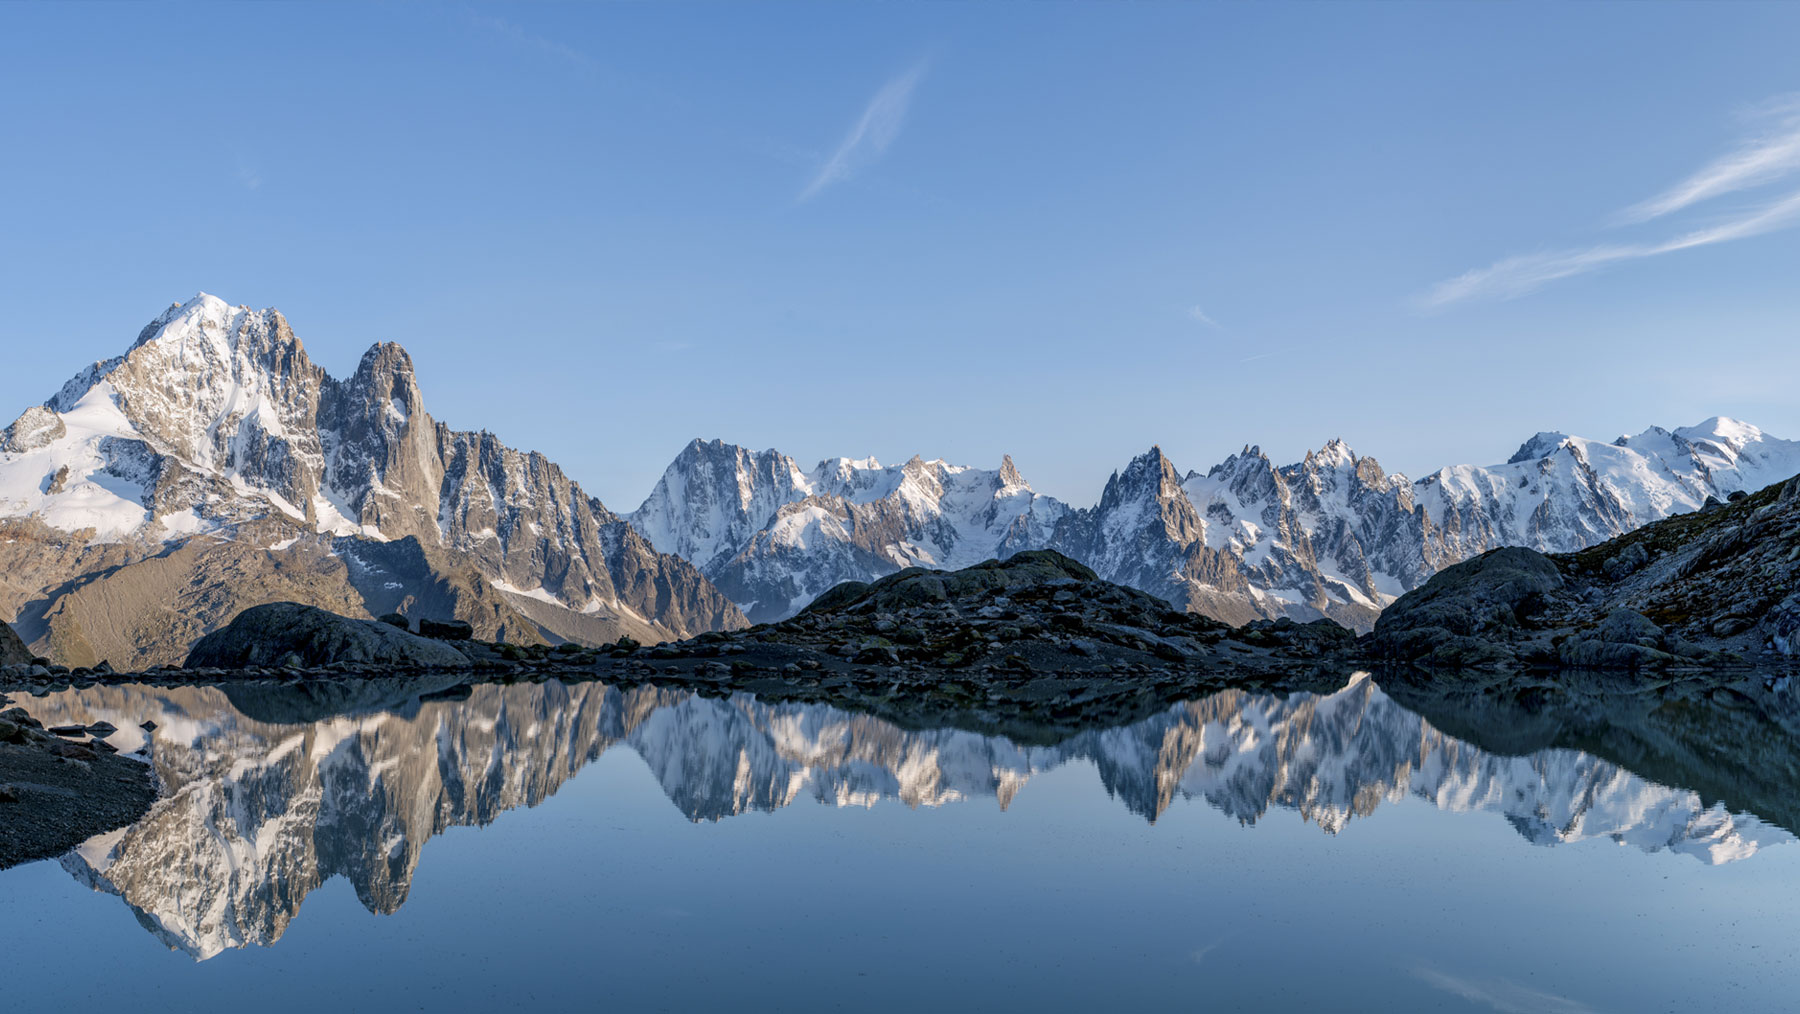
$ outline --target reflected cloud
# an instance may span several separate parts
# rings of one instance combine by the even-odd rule
[[[1597,1009],[1575,1000],[1538,990],[1504,979],[1479,980],[1455,976],[1445,972],[1425,967],[1413,968],[1413,975],[1430,986],[1472,1002],[1484,1005],[1504,1014],[1598,1014]]]

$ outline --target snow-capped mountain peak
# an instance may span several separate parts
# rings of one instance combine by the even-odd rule
[[[616,637],[600,620],[625,624],[641,640],[743,620],[684,559],[659,556],[618,518],[540,455],[509,449],[491,434],[453,431],[428,415],[409,354],[396,343],[372,345],[350,377],[336,380],[313,362],[279,310],[251,310],[202,293],[159,314],[122,356],[86,368],[43,405],[26,410],[0,437],[0,521],[31,519],[84,541],[151,548],[210,534],[229,541],[243,524],[275,525],[301,534],[380,541],[411,539],[465,563],[540,617],[553,616],[567,637]],[[561,608],[581,619],[548,612],[539,606]]]
[[[1563,445],[1569,438],[1568,434],[1554,431],[1540,431],[1522,444],[1516,452],[1507,460],[1507,464],[1514,464],[1538,459],[1547,456]]]
[[[1317,468],[1338,469],[1353,465],[1357,458],[1352,450],[1342,439],[1333,437],[1317,453],[1309,450],[1304,459],[1310,462]]]

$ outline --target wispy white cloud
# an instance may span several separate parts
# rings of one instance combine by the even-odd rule
[[[1647,221],[1682,209],[1707,199],[1772,182],[1800,169],[1800,95],[1786,95],[1764,104],[1750,115],[1763,127],[1758,133],[1747,139],[1735,150],[1719,158],[1668,190],[1621,212],[1618,219],[1626,223]]]
[[[1286,348],[1271,351],[1244,357],[1238,360],[1239,363],[1253,362],[1283,354],[1293,350]]]
[[[1188,312],[1189,317],[1200,323],[1213,328],[1220,328],[1219,324],[1205,312],[1200,305],[1191,306]]]
[[[1655,243],[1596,245],[1588,248],[1514,256],[1439,283],[1418,299],[1423,309],[1437,309],[1473,298],[1513,298],[1530,292],[1552,281],[1592,271],[1620,262],[1658,256],[1682,250],[1741,239],[1790,227],[1800,222],[1800,190],[1777,201],[1730,220]]]
[[[1474,1003],[1483,1004],[1503,1014],[1596,1014],[1595,1008],[1575,1000],[1544,992],[1504,979],[1478,980],[1455,976],[1435,969],[1420,967],[1413,970],[1415,977],[1431,986]]]
[[[921,62],[883,85],[870,100],[859,118],[797,199],[803,203],[830,186],[849,179],[858,171],[879,158],[898,136],[915,89],[928,68]]]
[[[1438,283],[1415,300],[1420,309],[1433,310],[1471,299],[1519,297],[1556,280],[1594,271],[1616,264],[1754,236],[1800,225],[1800,191],[1660,241],[1598,244],[1582,248],[1513,256]],[[1754,118],[1765,125],[1759,133],[1668,190],[1621,212],[1616,224],[1642,223],[1680,212],[1709,199],[1774,183],[1800,170],[1800,96],[1784,96],[1761,106]]]

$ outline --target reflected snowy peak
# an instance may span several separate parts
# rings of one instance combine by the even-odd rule
[[[1047,746],[956,728],[921,728],[824,704],[704,697],[686,691],[553,682],[440,689],[387,681],[335,689],[326,702],[295,689],[110,687],[67,692],[25,702],[46,724],[112,722],[120,750],[146,752],[163,780],[164,794],[143,822],[84,844],[61,862],[79,881],[122,897],[157,938],[202,960],[233,948],[277,942],[309,893],[335,875],[344,877],[371,913],[395,912],[406,900],[425,842],[451,826],[488,824],[512,808],[537,806],[604,752],[621,744],[640,757],[679,812],[695,822],[784,808],[804,799],[834,806],[871,806],[888,799],[916,807],[991,799],[1005,810],[1037,774],[1069,764],[1092,765],[1105,792],[1151,822],[1180,801],[1198,801],[1245,825],[1286,810],[1332,834],[1406,799],[1454,812],[1490,811],[1533,844],[1552,845],[1598,838],[1721,864],[1790,838],[1791,818],[1776,800],[1791,798],[1796,773],[1737,757],[1718,735],[1699,743],[1691,730],[1722,727],[1686,706],[1607,710],[1581,719],[1492,709],[1502,745],[1484,750],[1466,715],[1444,710],[1455,737],[1422,716],[1443,701],[1403,704],[1361,674],[1335,693],[1279,695],[1235,690],[1176,705],[1133,725],[1077,732]],[[1788,728],[1739,705],[1728,734],[1747,747]],[[1594,721],[1609,731],[1593,753],[1569,747]],[[1729,786],[1755,780],[1750,813]],[[1626,755],[1641,775],[1615,762]]]

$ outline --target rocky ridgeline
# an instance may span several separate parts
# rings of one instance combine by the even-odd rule
[[[849,582],[824,595],[799,616],[778,623],[646,648],[626,637],[601,649],[476,641],[468,624],[422,622],[420,636],[410,633],[402,616],[363,621],[292,603],[256,607],[196,644],[185,665],[127,674],[106,667],[69,669],[37,663],[4,671],[10,685],[33,691],[109,683],[317,684],[352,677],[463,673],[462,679],[565,679],[685,685],[803,699],[811,693],[860,702],[873,710],[929,714],[934,701],[950,709],[981,702],[1003,718],[1057,717],[1058,711],[1121,718],[1227,684],[1294,685],[1334,681],[1355,635],[1333,622],[1260,621],[1238,629],[1174,609],[1158,597],[1100,580],[1087,567],[1046,549],[953,572],[910,569],[869,584]]]
[[[1800,481],[1799,477],[1723,503],[1710,499],[1701,510],[1669,518],[1581,552],[1549,555],[1521,548],[1498,549],[1441,572],[1420,589],[1401,598],[1382,615],[1367,648],[1378,659],[1433,668],[1516,667],[1662,669],[1692,667],[1790,666],[1800,654]]]
[[[851,581],[828,592],[795,619],[776,624],[763,640],[803,645],[858,664],[885,664],[953,671],[1106,671],[1121,667],[1188,666],[1271,658],[1316,658],[1350,643],[1349,633],[1335,623],[1258,622],[1237,630],[1215,620],[1173,609],[1160,597],[1099,579],[1093,570],[1055,551],[1041,549],[949,573],[914,568],[869,584]]]
[[[109,684],[185,685],[209,683],[267,685],[448,674],[463,682],[473,678],[538,673],[591,678],[602,651],[570,643],[560,645],[499,643],[475,640],[473,625],[461,620],[421,620],[414,634],[406,617],[389,613],[377,621],[343,616],[302,603],[271,603],[242,611],[229,625],[197,641],[183,665],[163,665],[135,671],[118,671],[105,661],[93,666],[68,667],[39,656],[0,666],[0,687],[36,693]],[[619,642],[635,650],[636,644],[627,637]],[[0,623],[0,644],[9,631]]]
[[[302,666],[340,663],[373,666],[410,666],[440,668],[469,667],[470,659],[447,642],[410,633],[403,617],[394,622],[355,620],[296,603],[273,603],[244,610],[226,627],[201,639],[189,654],[185,668],[241,669],[250,666]]]
[[[886,714],[903,712],[914,720],[940,703],[945,711],[978,705],[1004,717],[1056,717],[1062,713],[1119,718],[1229,684],[1300,686],[1329,681],[1354,643],[1354,634],[1333,622],[1261,621],[1236,629],[1203,617],[1174,610],[1163,599],[1100,579],[1088,568],[1054,551],[1041,549],[949,573],[912,568],[874,582],[841,584],[790,620],[626,654],[615,650],[601,664],[604,680],[710,685],[783,699],[827,698]]]

